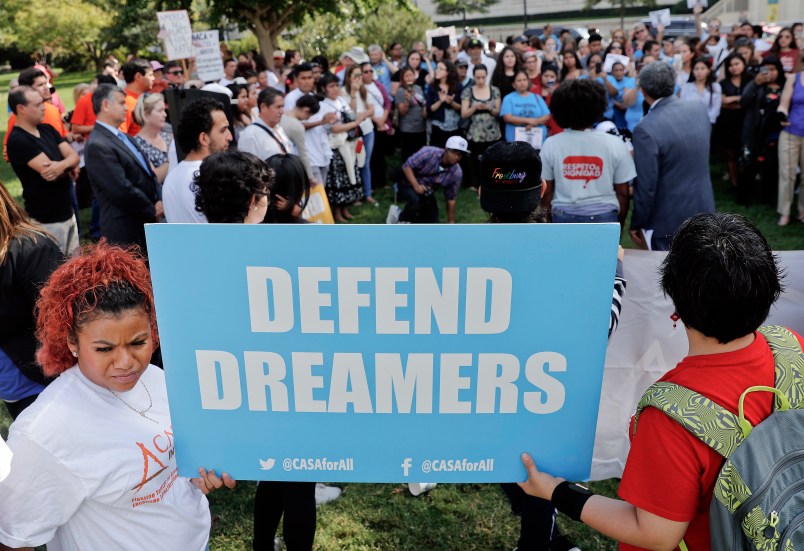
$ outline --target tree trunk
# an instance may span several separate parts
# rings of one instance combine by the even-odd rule
[[[260,52],[265,59],[269,67],[273,70],[274,67],[273,52],[275,50],[278,36],[273,36],[268,27],[260,21],[258,20],[253,23],[253,31],[258,40]]]
[[[620,0],[620,28],[625,32],[624,18],[625,16],[625,6],[626,0]],[[625,45],[623,45],[623,53],[625,53]]]

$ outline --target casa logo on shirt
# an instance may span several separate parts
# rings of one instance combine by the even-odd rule
[[[131,490],[138,495],[131,500],[132,507],[136,507],[150,503],[159,503],[178,477],[178,472],[173,462],[175,454],[172,427],[168,430],[164,430],[154,436],[152,442],[147,443],[135,442],[142,457],[143,467],[140,480]],[[154,479],[161,481],[160,485],[152,491],[144,495],[139,493]],[[171,467],[174,467],[165,480],[158,478]]]
[[[584,190],[590,181],[595,180],[601,177],[603,169],[603,161],[600,157],[592,156],[567,156],[563,162],[563,175],[565,179],[572,180],[584,180]]]

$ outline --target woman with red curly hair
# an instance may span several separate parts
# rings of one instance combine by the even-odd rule
[[[10,475],[0,485],[0,542],[10,547],[43,546],[66,550],[101,549],[184,549],[201,551],[207,549],[211,519],[206,494],[213,489],[236,484],[226,473],[220,479],[214,472],[199,468],[199,478],[179,478],[175,460],[173,436],[163,371],[148,364],[158,340],[150,278],[143,260],[132,252],[102,243],[58,267],[42,290],[38,303],[37,334],[41,344],[36,357],[46,374],[58,377],[11,426],[8,443],[13,453]]]

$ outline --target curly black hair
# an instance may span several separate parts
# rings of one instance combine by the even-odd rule
[[[575,79],[562,82],[553,93],[550,105],[551,112],[556,123],[563,128],[569,128],[575,130],[582,130],[589,128],[602,119],[606,108],[606,92],[601,84],[590,79]]]
[[[192,188],[195,194],[196,210],[205,215],[209,223],[243,223],[253,198],[268,195],[274,180],[274,173],[257,156],[241,151],[213,153],[203,161],[195,177]]]

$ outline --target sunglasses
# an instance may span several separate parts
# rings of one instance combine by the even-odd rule
[[[167,74],[176,76],[184,74],[183,73],[183,71],[179,70],[177,71],[168,71]]]

